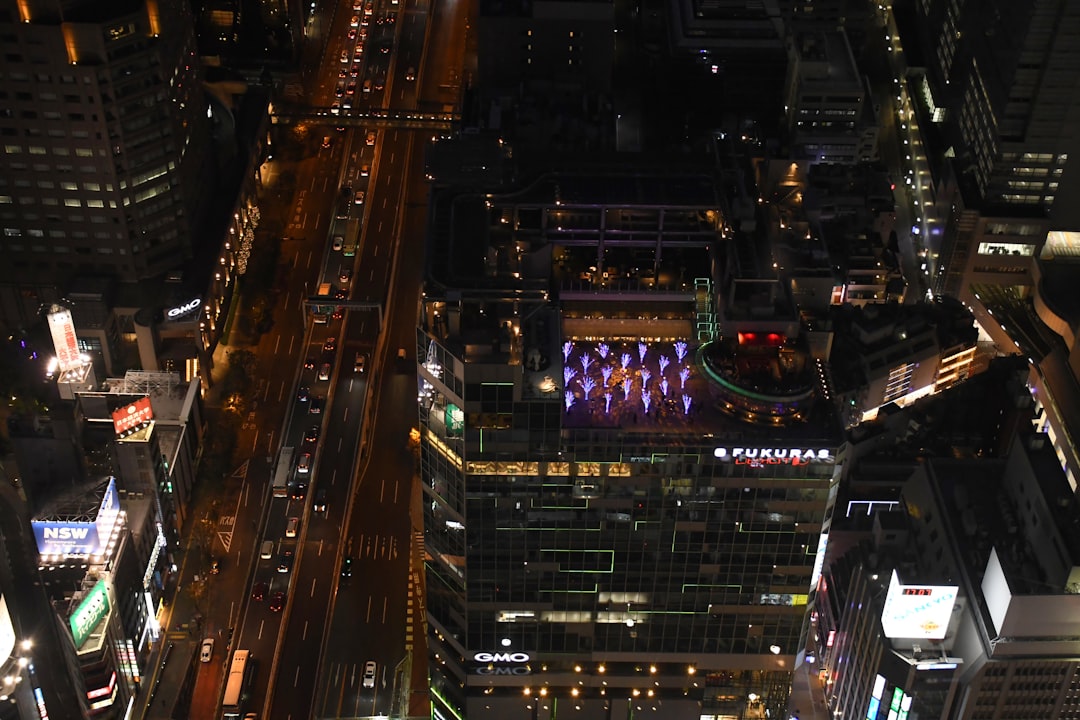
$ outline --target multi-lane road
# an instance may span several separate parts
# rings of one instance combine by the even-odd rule
[[[296,196],[287,199],[291,220],[282,239],[281,263],[288,269],[272,327],[255,349],[258,392],[237,444],[251,451],[238,491],[203,519],[215,529],[224,566],[205,602],[206,628],[219,639],[214,662],[200,665],[191,718],[220,718],[221,698],[231,650],[249,649],[259,665],[243,711],[281,720],[416,713],[416,691],[425,681],[418,534],[411,519],[415,461],[408,437],[416,416],[415,324],[422,268],[426,200],[421,151],[429,136],[417,130],[319,127],[304,132],[302,160],[275,170],[295,174]],[[375,0],[368,6],[343,2],[327,21],[329,37],[308,103],[326,108],[336,102],[341,115],[373,108],[412,109],[423,99],[430,103],[454,102],[462,70],[463,40],[427,39],[430,26],[442,23],[457,33],[464,24],[464,7],[453,2],[432,6],[432,0]],[[351,210],[363,216],[361,241],[354,258],[331,248],[331,225],[343,186],[365,194]],[[311,455],[308,472],[291,471],[288,497],[272,497],[270,483],[281,446]],[[347,308],[324,324],[313,324],[309,299],[323,282],[348,292]],[[374,682],[364,682],[365,664],[375,662]],[[259,550],[267,539],[273,546],[268,559]],[[355,363],[358,353],[365,360],[362,372]],[[295,536],[285,532],[295,517]],[[314,507],[317,494],[327,507]],[[281,608],[271,601],[282,592]],[[347,560],[350,577],[341,574]]]

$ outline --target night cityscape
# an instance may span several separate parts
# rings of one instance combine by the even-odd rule
[[[1080,1],[1055,0],[0,0],[0,384],[0,720],[1045,720],[1080,719]]]

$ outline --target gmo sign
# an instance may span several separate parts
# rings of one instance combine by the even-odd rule
[[[522,652],[507,653],[499,652],[494,653],[488,652],[478,652],[474,654],[473,661],[481,663],[526,663],[530,661],[530,655]]]

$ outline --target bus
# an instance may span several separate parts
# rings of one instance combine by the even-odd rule
[[[288,497],[287,485],[288,478],[292,465],[294,451],[294,447],[281,447],[273,479],[273,497]]]
[[[355,256],[358,246],[361,229],[361,223],[360,218],[354,218],[350,217],[347,222],[344,238],[343,253],[344,257],[351,257]]]
[[[222,704],[222,720],[238,720],[242,717],[245,706],[250,696],[251,685],[255,670],[255,661],[249,650],[239,649],[234,652],[227,679]]]

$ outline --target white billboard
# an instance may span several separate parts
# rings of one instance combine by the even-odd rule
[[[902,585],[897,574],[893,571],[881,618],[882,628],[886,637],[893,639],[944,639],[958,593],[958,586]]]
[[[48,322],[60,371],[65,372],[80,366],[83,362],[78,348],[76,335],[70,310],[55,306],[48,315]]]

